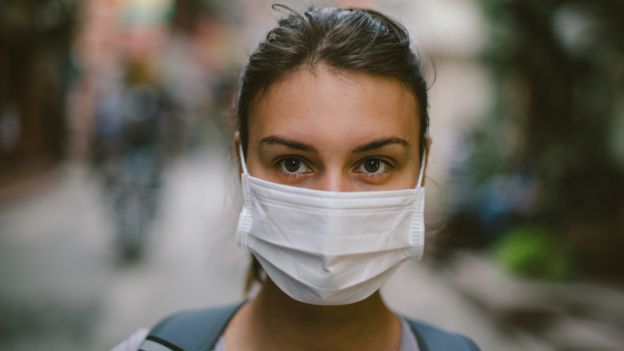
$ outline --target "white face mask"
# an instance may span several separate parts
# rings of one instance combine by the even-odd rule
[[[239,245],[250,250],[268,275],[279,288],[294,299],[305,303],[319,305],[340,305],[358,302],[368,297],[378,290],[402,262],[412,257],[421,258],[424,246],[424,210],[425,190],[422,185],[424,157],[416,189],[356,192],[342,192],[322,191],[283,185],[259,179],[248,174],[242,150],[239,146],[243,169],[242,186],[244,202],[239,218],[236,236]]]

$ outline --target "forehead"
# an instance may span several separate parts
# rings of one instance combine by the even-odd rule
[[[362,73],[332,69],[322,65],[314,67],[301,68],[272,84],[258,99],[252,107],[249,122],[249,139],[250,145],[265,136],[275,134],[313,143],[320,147],[326,145],[331,146],[356,144],[371,138],[394,136],[403,138],[413,145],[418,145],[420,125],[416,99],[409,89],[398,80]]]

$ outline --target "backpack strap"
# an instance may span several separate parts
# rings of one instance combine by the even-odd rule
[[[244,302],[233,304],[214,308],[186,311],[175,314],[161,321],[151,330],[143,343],[139,346],[139,351],[212,351],[228,323]],[[418,343],[420,351],[480,351],[477,345],[470,339],[462,335],[448,332],[420,321],[405,318],[414,334]]]
[[[445,331],[429,324],[407,318],[405,318],[410,326],[417,340],[420,350],[421,351],[480,351],[479,347],[470,339],[462,335]]]
[[[210,308],[198,310],[184,311],[173,315],[161,321],[153,328],[150,331],[144,342],[139,346],[139,351],[212,351],[228,323],[244,302],[214,308]]]

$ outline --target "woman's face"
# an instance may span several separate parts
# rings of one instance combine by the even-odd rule
[[[248,151],[246,157],[249,173],[253,176],[277,183],[326,191],[363,191],[413,188],[416,184],[420,165],[419,149],[420,121],[417,111],[416,100],[407,88],[396,80],[359,73],[331,69],[321,65],[313,68],[302,68],[271,85],[252,107],[248,125]]]

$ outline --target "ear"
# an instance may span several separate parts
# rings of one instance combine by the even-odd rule
[[[238,150],[238,146],[240,143],[240,133],[238,130],[234,132],[232,138],[233,143],[236,149]]]

